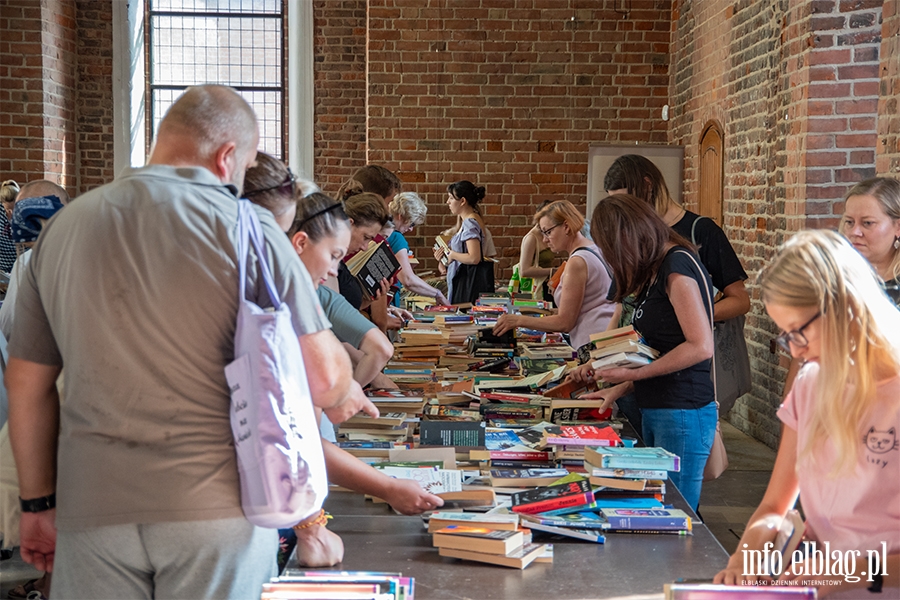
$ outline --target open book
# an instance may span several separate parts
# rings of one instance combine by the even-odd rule
[[[348,260],[346,265],[352,274],[357,277],[363,290],[367,297],[374,298],[380,289],[380,284],[383,279],[390,279],[399,271],[400,266],[389,246],[383,242],[370,242],[369,247],[364,251],[358,253]]]

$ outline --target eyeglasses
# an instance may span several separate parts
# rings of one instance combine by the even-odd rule
[[[821,311],[815,314],[812,318],[803,325],[797,329],[792,331],[783,333],[775,338],[776,343],[785,350],[790,353],[790,342],[796,346],[801,348],[805,347],[810,343],[802,332],[807,328],[817,319],[822,315]]]
[[[549,237],[550,233],[556,228],[563,224],[564,223],[559,223],[545,230],[539,228],[539,230],[543,236]]]
[[[293,194],[296,179],[295,175],[288,168],[285,180],[276,185],[264,188],[244,192],[244,197],[249,197],[249,196],[277,190],[281,193],[288,194]]]

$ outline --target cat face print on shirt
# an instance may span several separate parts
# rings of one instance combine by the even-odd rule
[[[878,431],[873,425],[864,436],[863,440],[866,446],[866,459],[868,463],[882,467],[886,467],[891,457],[889,453],[893,451],[897,451],[900,444],[898,441],[895,428],[891,428],[886,431]]]

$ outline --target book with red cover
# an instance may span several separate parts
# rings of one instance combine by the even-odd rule
[[[511,512],[532,514],[593,503],[593,493],[590,483],[585,480],[579,480],[562,485],[548,486],[516,493],[511,495]]]
[[[546,427],[544,443],[548,445],[591,446],[622,446],[623,442],[613,428],[608,426],[600,427],[592,425],[562,425]]]

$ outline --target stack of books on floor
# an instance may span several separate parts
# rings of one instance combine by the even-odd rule
[[[659,352],[645,344],[640,335],[631,325],[624,327],[590,335],[592,369],[599,370],[618,367],[635,368],[648,364],[659,357]]]
[[[461,559],[521,569],[526,568],[544,553],[546,549],[543,544],[535,544],[530,541],[531,536],[527,531],[504,529],[492,529],[485,526],[477,526],[450,524],[433,532],[433,545],[439,549],[440,556],[450,558]]]
[[[307,599],[354,600],[414,600],[414,580],[399,573],[362,572],[344,571],[306,571],[288,568],[281,576],[273,578],[270,583],[263,584],[261,600],[303,600]]]

